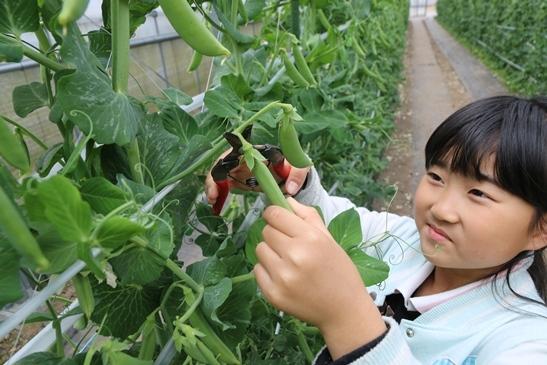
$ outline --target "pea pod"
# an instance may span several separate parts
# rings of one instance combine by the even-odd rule
[[[310,85],[307,81],[290,60],[285,50],[281,48],[280,52],[287,74],[292,81],[299,86],[304,87],[309,87]]]
[[[226,56],[230,55],[229,50],[224,47],[207,28],[196,15],[189,4],[187,0],[159,0],[160,5],[169,21],[174,28],[183,40],[191,46],[195,50],[204,55],[211,56]]]
[[[286,199],[269,169],[263,162],[264,159],[258,151],[249,143],[243,139],[243,137],[239,136],[242,143],[242,148],[245,160],[248,167],[254,176],[256,178],[261,189],[266,195],[271,204],[279,206],[291,211],[292,210]]]
[[[317,10],[318,18],[322,26],[328,31],[332,26],[328,20],[325,14],[322,9],[319,9]]]
[[[86,318],[90,318],[95,306],[95,302],[93,294],[91,285],[88,276],[84,276],[79,274],[72,278],[72,283],[73,283],[78,300],[83,313],[85,314]]]
[[[197,70],[201,63],[203,58],[202,54],[196,51],[194,51],[191,61],[187,69],[187,72],[191,72]]]
[[[156,344],[156,334],[155,329],[156,325],[155,320],[155,312],[154,314],[149,315],[145,321],[141,334],[142,334],[142,340],[138,358],[142,360],[152,360],[154,356],[155,352]]]
[[[289,113],[285,112],[281,119],[278,129],[279,140],[280,146],[284,156],[291,165],[298,168],[310,167],[313,163],[303,150],[299,141],[297,132],[294,126],[292,115],[296,114],[294,111]]]
[[[41,250],[36,240],[29,230],[22,217],[9,198],[2,187],[0,185],[0,212],[2,212],[2,216],[0,220],[0,231],[2,231],[14,249],[40,271],[47,269],[49,262]]]
[[[61,11],[59,14],[58,19],[59,24],[65,27],[77,20],[84,14],[87,7],[89,3],[89,0],[63,0],[63,3]]]
[[[29,170],[30,166],[30,163],[26,149],[21,141],[16,134],[12,133],[5,120],[0,115],[0,156],[6,160],[9,164],[18,169],[25,172]]]
[[[317,83],[306,61],[300,48],[297,44],[293,44],[292,51],[295,59],[295,63],[302,76],[312,85],[316,85]]]

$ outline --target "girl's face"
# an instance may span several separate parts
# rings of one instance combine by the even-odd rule
[[[430,167],[419,184],[415,198],[415,216],[421,239],[422,251],[429,261],[439,267],[454,269],[467,269],[476,270],[476,279],[497,271],[498,268],[524,250],[535,250],[545,245],[545,237],[530,231],[530,226],[535,214],[534,208],[522,199],[506,191],[497,185],[493,178],[493,161],[488,161],[481,172],[485,176],[480,181],[451,171],[448,166],[436,165]],[[466,272],[472,276],[474,272]]]

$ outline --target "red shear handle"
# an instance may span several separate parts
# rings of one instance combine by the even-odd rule
[[[228,179],[224,179],[226,180],[218,181],[216,183],[218,191],[218,196],[212,208],[214,214],[218,216],[220,213],[223,207],[229,192],[230,188],[230,183]]]
[[[288,178],[289,175],[291,170],[291,166],[289,164],[285,164],[283,158],[283,160],[273,165],[273,168],[276,174],[284,181]]]

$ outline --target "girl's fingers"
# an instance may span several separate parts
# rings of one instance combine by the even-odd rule
[[[273,287],[273,281],[266,269],[264,268],[262,264],[258,263],[254,266],[253,272],[254,272],[257,283],[265,295],[267,299],[269,299],[267,293],[269,293],[269,289]]]
[[[323,232],[329,233],[321,217],[315,208],[301,204],[293,198],[290,197],[286,199],[293,210],[295,215],[302,219],[304,221],[319,229]]]
[[[263,217],[270,226],[279,231],[290,237],[294,237],[301,234],[306,224],[302,219],[286,209],[273,205],[266,208],[263,213]]]
[[[205,183],[205,193],[209,204],[213,204],[215,203],[217,198],[218,198],[218,190],[217,186],[212,177],[210,173],[209,173],[206,178]]]
[[[310,168],[298,168],[292,167],[286,182],[285,187],[286,192],[290,195],[294,195],[298,193],[302,187],[304,183]],[[285,161],[285,163],[289,163]]]
[[[280,256],[265,242],[260,242],[256,248],[256,255],[259,262],[266,271],[272,280],[276,271],[282,264],[282,260]]]
[[[271,249],[276,252],[279,257],[284,258],[284,254],[287,250],[291,244],[291,238],[282,232],[279,231],[267,224],[262,231],[262,235],[264,240]]]

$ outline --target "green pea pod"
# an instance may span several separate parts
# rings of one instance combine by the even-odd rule
[[[203,55],[200,53],[196,51],[194,51],[191,61],[187,69],[187,72],[191,72],[197,70],[200,65],[202,61]]]
[[[153,360],[155,352],[156,344],[156,334],[155,329],[156,325],[155,320],[155,312],[147,318],[143,326],[142,333],[142,340],[138,358],[142,360]]]
[[[95,306],[95,302],[93,294],[91,285],[88,276],[84,276],[80,274],[78,274],[72,278],[72,283],[73,283],[78,300],[83,313],[85,314],[86,318],[90,318]]]
[[[281,48],[280,52],[287,74],[292,81],[299,86],[304,87],[309,87],[310,85],[309,83],[297,69],[294,65],[290,60],[285,50]]]
[[[317,10],[318,18],[322,26],[328,31],[332,26],[328,20],[325,14],[322,9],[319,9]]]
[[[284,156],[291,165],[298,168],[310,167],[313,163],[303,150],[299,141],[297,132],[290,114],[285,113],[280,122],[278,129],[279,140],[280,146]]]
[[[292,51],[293,51],[293,55],[295,59],[295,63],[302,76],[312,85],[316,85],[317,83],[306,61],[300,48],[297,44],[293,44]]]
[[[28,228],[20,214],[6,194],[3,188],[0,185],[0,211],[2,215],[0,219],[0,229],[5,235],[7,239],[15,250],[35,267],[40,271],[47,269],[49,262],[41,250],[36,240]]]
[[[89,0],[63,0],[63,3],[61,11],[59,14],[58,19],[59,24],[65,27],[79,19],[85,12],[89,3]]]
[[[197,309],[189,318],[188,320],[192,327],[193,327],[205,335],[201,339],[204,343],[213,353],[218,354],[219,360],[227,364],[240,364],[239,360],[235,356],[214,331],[206,320]],[[189,306],[191,306],[195,300],[195,298],[192,293],[188,293],[185,298]]]
[[[0,115],[0,156],[6,160],[12,166],[24,172],[28,171],[30,167],[30,163],[26,149],[26,148],[16,134],[13,133],[8,126],[6,121]]]
[[[230,55],[229,50],[224,47],[207,28],[193,11],[187,0],[159,0],[160,5],[169,21],[174,28],[183,40],[191,46],[195,50],[204,55],[211,56],[226,56]]]

